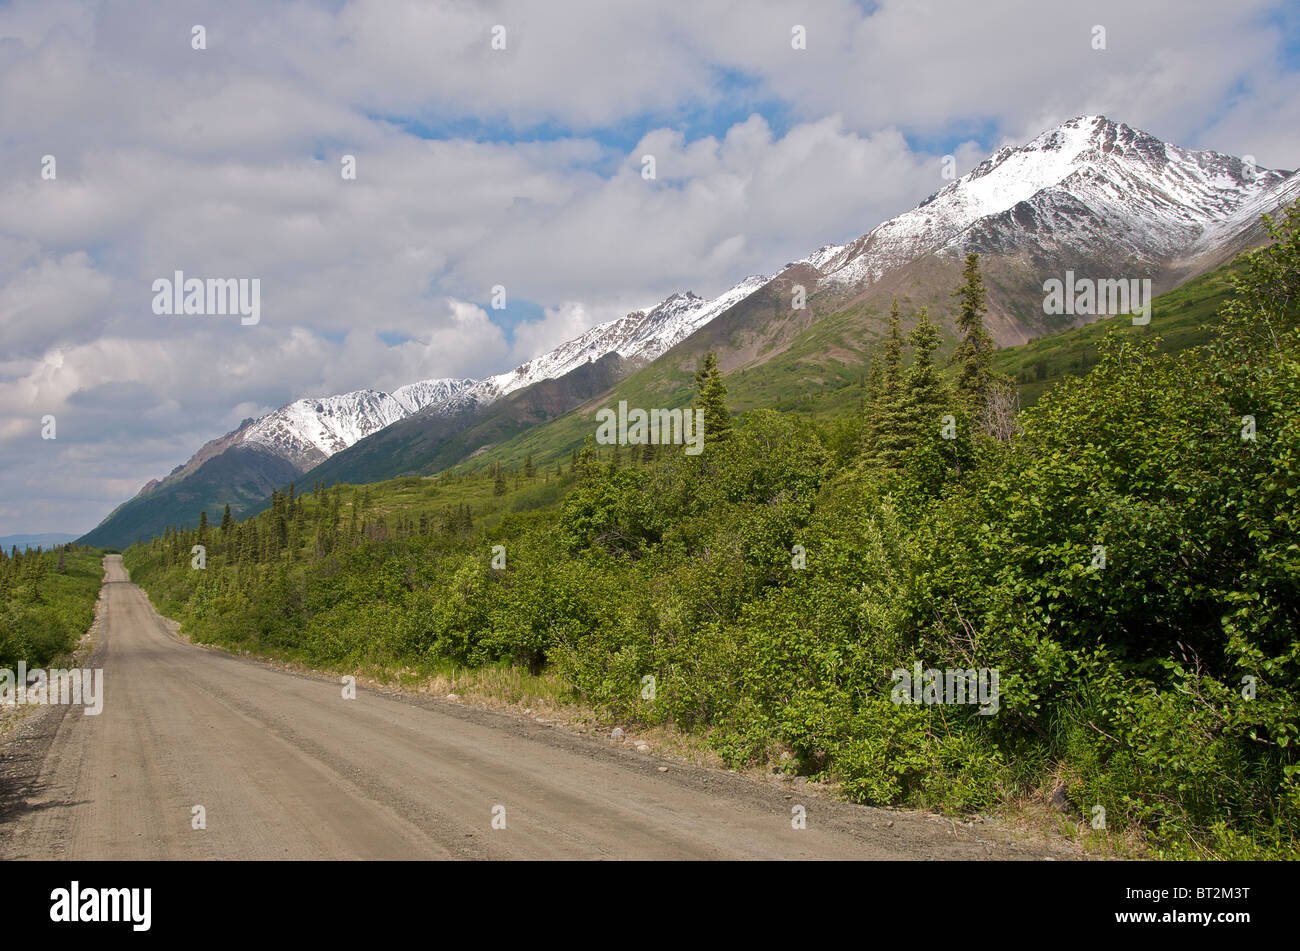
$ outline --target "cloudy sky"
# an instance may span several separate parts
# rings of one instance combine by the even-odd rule
[[[1300,166],[1300,6],[1288,0],[1116,0],[1062,3],[1033,0],[694,0],[661,4],[599,0],[155,3],[38,0],[0,4],[0,373],[0,533],[89,530],[114,506],[189,457],[203,442],[298,397],[503,371],[599,323],[686,289],[712,296],[752,273],[770,273],[826,244],[847,241],[939,189],[945,153],[963,173],[1000,145],[1021,143],[1075,115],[1101,113],[1185,146],[1253,156],[1262,168]],[[156,317],[151,308],[153,281],[182,269],[188,276],[260,278],[261,320]],[[507,309],[490,308],[492,286],[506,287]],[[41,439],[41,418],[54,415],[57,439]],[[343,155],[356,156],[356,180],[340,175]],[[656,179],[641,177],[644,154],[655,156]],[[207,49],[193,49],[193,26],[203,25]],[[804,27],[807,49],[793,49],[794,27]],[[1106,49],[1093,49],[1094,27],[1105,27]],[[492,49],[496,26],[504,27],[505,49]]]

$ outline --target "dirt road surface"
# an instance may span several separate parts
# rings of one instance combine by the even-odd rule
[[[773,784],[633,752],[606,739],[424,696],[400,696],[358,688],[356,699],[345,699],[339,682],[287,672],[182,641],[128,577],[119,556],[109,556],[93,666],[104,667],[104,708],[99,716],[86,716],[80,707],[49,707],[27,717],[0,747],[0,859],[1010,859],[1075,857],[1064,847],[1018,840],[993,826],[965,826],[912,814],[864,808],[813,795],[790,783]],[[203,806],[207,829],[193,829],[194,806]],[[792,827],[798,805],[806,809],[806,829]],[[492,826],[497,808],[504,807],[505,829]]]

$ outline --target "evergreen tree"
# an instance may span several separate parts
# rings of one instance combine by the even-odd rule
[[[501,496],[507,493],[507,485],[504,470],[498,463],[495,467],[494,487],[493,490],[494,496]]]
[[[695,375],[695,383],[697,390],[696,408],[702,410],[704,415],[704,439],[706,444],[712,441],[722,442],[730,438],[731,432],[731,417],[726,405],[726,388],[713,351],[708,351]]]
[[[882,354],[878,349],[871,361],[869,370],[860,384],[861,392],[858,411],[861,421],[861,442],[860,449],[865,456],[870,456],[874,451],[877,435],[875,429],[881,410],[883,390],[883,381]]]
[[[901,381],[901,365],[903,344],[897,298],[894,296],[889,317],[890,335],[885,348],[884,361],[883,385],[887,397],[891,398],[897,394]]]
[[[863,429],[866,459],[875,464],[887,464],[886,445],[892,445],[890,436],[897,437],[897,432],[890,432],[897,426],[901,411],[897,405],[902,395],[901,366],[903,344],[897,298],[894,296],[889,317],[889,333],[878,360],[873,360],[867,388],[866,413]]]
[[[909,440],[914,441],[938,431],[940,415],[945,403],[946,388],[934,364],[933,354],[940,344],[940,335],[928,317],[927,310],[923,307],[920,312],[920,319],[908,339],[912,349],[912,361],[904,386],[906,400],[905,417]]]
[[[233,522],[229,504],[225,504],[221,525],[221,530],[224,537],[231,529]]]
[[[530,452],[526,457],[524,465],[524,477],[528,479],[533,479],[536,475],[536,469],[534,463],[532,454]]]
[[[873,461],[881,466],[896,468],[904,452],[931,434],[937,434],[946,397],[945,387],[934,364],[933,355],[940,342],[938,331],[930,321],[925,307],[920,312],[918,323],[907,339],[912,351],[912,362],[905,376],[900,379],[893,397],[884,402],[878,418],[876,448]],[[888,361],[884,376],[889,377]]]
[[[33,555],[29,550],[28,556],[24,558],[22,564],[28,601],[39,604],[45,602],[41,589],[44,580],[47,575],[48,568],[47,561],[41,555],[39,547]]]
[[[574,465],[574,472],[579,486],[592,478],[598,473],[597,453],[593,436],[588,435],[581,450],[577,455]]]
[[[982,407],[988,395],[993,379],[991,367],[993,341],[984,328],[982,316],[987,310],[987,294],[979,268],[979,254],[972,253],[967,255],[963,273],[963,282],[952,294],[961,300],[956,324],[961,339],[951,359],[960,364],[960,371],[956,386],[958,396],[975,409]]]

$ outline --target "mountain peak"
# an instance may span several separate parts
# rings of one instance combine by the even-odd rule
[[[956,253],[1017,244],[1010,231],[1027,230],[1030,244],[1077,241],[1082,246],[1103,243],[1124,246],[1129,259],[1153,264],[1190,247],[1217,222],[1226,220],[1271,193],[1288,174],[1258,169],[1241,159],[1210,151],[1187,150],[1101,115],[1082,115],[1071,119],[1019,146],[1006,146],[905,213],[882,224],[846,246],[822,248],[802,261],[815,267],[833,284],[858,287],[874,282],[886,272],[926,253]],[[1011,213],[1016,221],[990,224]]]

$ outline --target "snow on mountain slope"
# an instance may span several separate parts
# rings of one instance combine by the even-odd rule
[[[306,469],[376,431],[429,405],[446,401],[476,382],[469,379],[439,379],[423,381],[401,387],[391,394],[369,389],[331,396],[297,400],[258,419],[240,433],[237,443],[253,443],[267,448],[301,468]]]
[[[1293,174],[1274,189],[1259,192],[1249,197],[1230,215],[1219,221],[1211,222],[1196,241],[1193,252],[1214,247],[1247,229],[1258,224],[1261,215],[1272,212],[1281,205],[1293,203],[1300,198],[1300,173]]]
[[[432,379],[405,385],[389,393],[368,389],[327,397],[300,399],[259,418],[241,434],[238,442],[258,444],[305,469],[396,421],[433,405],[445,403],[476,384],[473,379]]]
[[[752,274],[711,301],[703,301],[690,295],[698,305],[671,314],[663,313],[664,303],[649,313],[640,338],[632,345],[618,352],[626,358],[638,358],[651,361],[694,333],[723,312],[748,297],[768,282],[770,277]]]
[[[411,413],[418,412],[428,406],[445,402],[476,383],[474,379],[441,379],[427,380],[405,385],[394,390],[391,395]]]
[[[375,431],[410,414],[407,405],[387,393],[367,389],[339,395],[297,400],[262,417],[244,432],[241,442],[260,444],[305,470]]]
[[[474,404],[485,404],[544,379],[555,379],[586,363],[614,352],[627,359],[651,361],[766,283],[770,277],[750,276],[711,301],[689,292],[674,294],[647,311],[638,311],[593,327],[578,337],[508,372],[488,378],[468,388],[435,408],[435,412],[455,411]]]
[[[848,245],[824,247],[803,260],[823,273],[825,283],[854,286],[875,282],[887,271],[933,252],[960,252],[970,240],[972,230],[1005,213],[1016,211],[1001,228],[1032,234],[1035,243],[1071,243],[1085,252],[1089,242],[1119,245],[1139,260],[1156,261],[1186,250],[1212,228],[1257,204],[1266,205],[1289,175],[1281,171],[1253,171],[1240,159],[1210,151],[1189,151],[1098,115],[1073,119],[1018,148],[1004,148],[909,212],[885,222]]]
[[[627,359],[652,360],[767,282],[767,278],[753,275],[712,300],[705,300],[691,293],[675,294],[647,311],[639,311],[594,327],[584,334],[508,372],[479,381],[468,379],[436,379],[407,384],[389,393],[368,389],[332,396],[297,400],[251,422],[226,438],[220,448],[251,443],[267,449],[304,470],[398,420],[422,411],[449,414],[492,402],[509,393],[545,379],[555,379],[588,362],[615,351]]]

